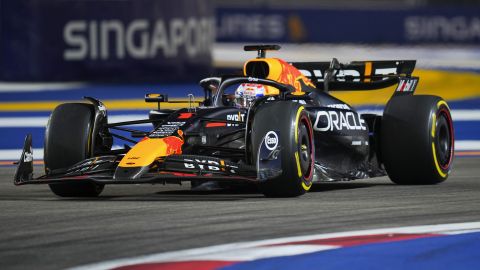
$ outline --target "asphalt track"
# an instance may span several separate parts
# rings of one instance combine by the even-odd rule
[[[204,192],[189,191],[189,186],[108,186],[99,199],[62,199],[52,195],[47,186],[30,186],[14,187],[11,180],[14,171],[14,167],[0,167],[0,269],[59,269],[118,258],[233,242],[291,236],[390,227],[480,221],[480,158],[456,158],[453,171],[448,181],[437,186],[396,186],[386,178],[315,185],[310,193],[300,198],[282,199],[268,199],[252,190]]]

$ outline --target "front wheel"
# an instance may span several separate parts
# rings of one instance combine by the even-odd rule
[[[392,98],[386,106],[382,120],[381,135],[381,157],[390,179],[397,184],[436,184],[446,180],[450,172],[454,154],[454,135],[453,124],[450,111],[446,102],[438,96],[419,95],[417,96],[402,96]]]
[[[51,115],[46,129],[44,153],[44,160],[46,173],[48,174],[55,170],[68,168],[76,163],[92,156],[90,144],[92,143],[93,121],[94,108],[92,104],[76,103],[68,103],[59,105],[55,108]],[[65,197],[96,197],[102,192],[104,185],[97,184],[89,182],[69,182],[65,183],[50,184],[49,186],[52,192],[58,196]]]
[[[280,151],[281,167],[282,171],[280,176],[263,181],[260,185],[260,188],[263,194],[268,197],[293,197],[302,195],[311,188],[314,166],[314,146],[312,124],[304,107],[298,103],[286,101],[280,101],[264,104],[256,113],[252,125],[252,136],[253,156],[256,160],[260,148],[265,144],[267,148],[273,148],[272,144],[275,145],[275,141],[278,140],[278,148]],[[271,151],[278,150],[276,148]]]

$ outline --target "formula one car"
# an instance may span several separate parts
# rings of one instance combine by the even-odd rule
[[[34,184],[48,184],[57,196],[98,196],[106,184],[177,183],[190,180],[193,185],[209,182],[224,183],[255,183],[264,195],[271,197],[289,197],[303,195],[315,182],[359,179],[387,175],[397,184],[436,184],[446,180],[450,172],[453,157],[454,135],[451,114],[447,103],[439,96],[413,95],[419,79],[411,75],[416,63],[412,60],[378,61],[362,61],[340,64],[335,58],[330,62],[298,62],[288,63],[278,58],[266,58],[266,51],[280,49],[278,45],[245,45],[245,51],[258,51],[258,57],[247,61],[243,68],[243,76],[234,75],[206,78],[199,83],[206,95],[200,105],[176,110],[160,108],[160,103],[168,101],[168,96],[159,94],[146,94],[146,102],[159,102],[159,109],[151,111],[148,119],[109,124],[106,107],[99,101],[88,97],[86,103],[68,103],[59,105],[52,113],[47,126],[44,150],[45,176],[33,178],[31,135],[26,136],[24,148],[14,179],[15,185]],[[373,90],[396,85],[396,89],[385,107],[383,115],[359,114],[354,108],[329,94],[330,91],[354,90]],[[114,136],[134,144],[120,149],[111,149]],[[146,132],[125,126],[152,123],[152,131]],[[130,132],[132,139],[118,134],[118,130]]]

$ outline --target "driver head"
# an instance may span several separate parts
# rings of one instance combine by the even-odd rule
[[[236,89],[235,94],[235,104],[240,107],[245,108],[249,108],[252,103],[258,98],[263,97],[266,93],[266,88],[264,85],[251,83],[243,83]]]

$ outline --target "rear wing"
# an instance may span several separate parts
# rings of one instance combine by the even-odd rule
[[[327,91],[356,90],[372,90],[384,88],[407,81],[413,86],[412,93],[418,82],[418,78],[411,76],[416,64],[416,60],[397,60],[375,61],[356,61],[344,64],[338,62],[335,57],[331,62],[296,62],[290,63],[299,70],[315,84],[317,88]]]

